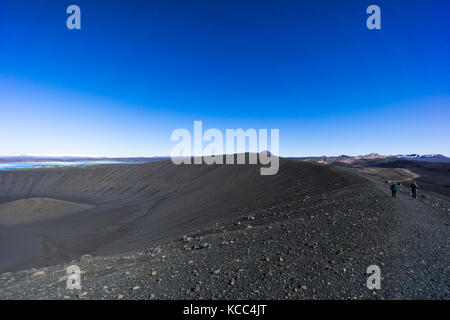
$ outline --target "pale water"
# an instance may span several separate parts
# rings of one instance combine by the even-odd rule
[[[109,161],[79,161],[69,162],[65,161],[45,162],[20,162],[0,163],[0,170],[4,170],[19,169],[28,168],[51,167],[56,167],[73,166],[77,167],[90,165],[111,164],[137,164],[140,162],[131,162],[113,161]]]

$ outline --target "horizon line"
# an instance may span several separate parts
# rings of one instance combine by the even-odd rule
[[[116,159],[139,158],[171,158],[171,155],[164,155],[138,156],[134,155],[126,156],[119,156],[91,155],[41,155],[22,154],[18,155],[0,155],[0,158],[21,158],[19,157],[28,158],[67,158],[82,159],[87,158],[100,159],[104,158],[109,159],[115,158]],[[288,158],[309,158],[316,157],[314,158],[327,157],[340,157],[344,156],[351,157],[359,157],[378,156],[382,157],[405,156],[417,155],[420,156],[436,156],[440,155],[449,158],[450,156],[442,153],[431,153],[425,154],[415,153],[393,154],[388,154],[380,153],[372,152],[374,153],[353,155],[348,154],[330,155],[279,155],[279,157]],[[189,157],[212,156],[210,155],[190,155]],[[253,152],[256,153],[261,153],[259,152]]]

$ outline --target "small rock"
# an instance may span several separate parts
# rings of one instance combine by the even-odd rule
[[[1,275],[1,279],[9,279],[7,278],[11,277],[12,273],[10,272],[6,272],[8,273],[5,273]]]
[[[58,281],[58,282],[67,281],[67,280],[70,275],[68,274],[66,275],[65,275],[59,278]]]
[[[191,237],[183,236],[182,240],[185,242],[189,242],[193,240],[192,239]]]
[[[88,262],[92,261],[93,257],[91,255],[87,254],[86,254],[82,256],[81,255],[80,261],[83,262]]]
[[[34,272],[32,275],[32,277],[36,277],[44,275],[44,271],[36,271],[38,272]]]

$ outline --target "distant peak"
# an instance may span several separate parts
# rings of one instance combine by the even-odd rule
[[[371,154],[361,155],[358,157],[366,157],[364,158],[369,157],[373,158],[376,157],[385,157],[387,156],[382,154],[376,153],[369,153]]]

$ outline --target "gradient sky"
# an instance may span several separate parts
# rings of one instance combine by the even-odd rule
[[[1,0],[0,8],[0,155],[17,155],[168,156],[174,144],[170,140],[171,132],[178,127],[192,130],[193,120],[202,120],[205,128],[280,128],[280,154],[286,156],[361,154],[375,152],[387,154],[410,153],[440,153],[450,156],[450,4],[449,0],[395,1],[307,1],[185,0],[181,1],[45,0]],[[71,4],[80,5],[82,17],[82,30],[66,29],[66,7]],[[367,30],[365,9],[373,3],[381,7],[381,30]]]

